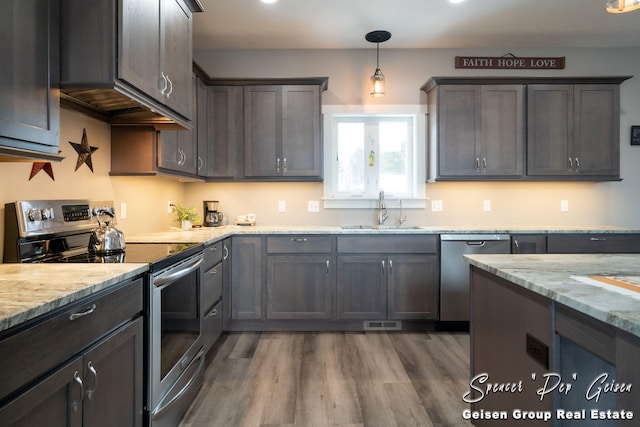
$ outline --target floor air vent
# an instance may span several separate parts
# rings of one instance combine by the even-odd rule
[[[381,330],[402,330],[402,321],[364,321],[364,331]]]

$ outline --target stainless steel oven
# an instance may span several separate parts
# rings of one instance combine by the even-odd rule
[[[176,426],[191,403],[202,382],[202,373],[204,362],[204,350],[200,338],[200,317],[201,269],[204,255],[201,252],[150,275],[149,292],[149,394],[148,410],[150,425],[154,427]]]

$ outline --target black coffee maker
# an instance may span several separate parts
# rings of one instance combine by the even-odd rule
[[[203,207],[204,215],[203,226],[208,227],[216,227],[222,225],[223,217],[223,213],[218,211],[218,201],[203,201]]]

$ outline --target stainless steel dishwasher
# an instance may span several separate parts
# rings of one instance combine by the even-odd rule
[[[510,235],[506,234],[442,234],[440,237],[441,241],[440,286],[440,321],[470,321],[470,265],[463,260],[463,254],[510,254]]]

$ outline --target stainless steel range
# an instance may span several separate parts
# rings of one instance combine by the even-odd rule
[[[105,211],[114,214],[113,202],[107,201],[71,200],[29,200],[5,204],[4,262],[35,263],[39,262],[96,263],[116,262],[149,263],[149,271],[145,280],[146,380],[146,409],[149,426],[155,427],[176,426],[192,401],[202,382],[204,351],[201,339],[201,315],[200,301],[203,254],[204,244],[143,243],[135,244],[127,243],[123,252],[99,254],[89,250],[91,236],[98,223],[96,216]]]

